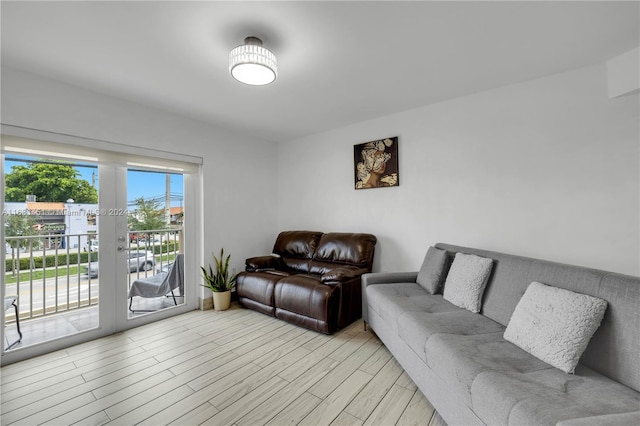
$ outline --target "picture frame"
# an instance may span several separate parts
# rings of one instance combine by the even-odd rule
[[[364,189],[399,186],[398,153],[398,136],[395,137],[385,138],[354,145],[354,164],[355,190]]]

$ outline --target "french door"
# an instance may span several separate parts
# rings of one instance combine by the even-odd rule
[[[4,259],[17,266],[10,277],[8,272],[3,274],[2,296],[16,296],[23,341],[9,348],[16,338],[17,324],[11,309],[2,316],[2,363],[12,362],[52,351],[191,310],[197,308],[197,266],[202,256],[198,248],[201,223],[198,213],[201,203],[199,199],[200,171],[196,161],[188,162],[150,156],[149,151],[123,154],[119,151],[88,149],[79,144],[54,143],[2,135],[2,175],[11,174],[14,166],[21,162],[34,169],[36,165],[64,165],[75,170],[93,170],[90,180],[98,195],[97,202],[80,203],[73,199],[39,202],[31,197],[31,202],[3,201],[3,213],[18,212],[21,207],[28,217],[29,237],[7,236],[6,213],[2,239],[11,250],[5,250]],[[180,255],[184,264],[181,280],[167,295],[147,293],[130,297],[132,286],[139,285],[146,289],[163,283]],[[36,322],[42,323],[48,334],[36,338]],[[68,327],[63,317],[69,313],[80,327]],[[6,200],[8,183],[2,180]],[[177,154],[170,157],[185,159]]]
[[[184,215],[184,208],[172,205],[175,200],[181,205],[189,201],[184,197],[183,173],[174,170],[170,172],[163,166],[129,161],[132,165],[100,166],[101,180],[114,183],[108,187],[116,190],[102,190],[100,194],[108,200],[100,210],[99,243],[108,269],[98,268],[101,282],[116,283],[111,297],[115,296],[115,311],[107,309],[106,319],[110,321],[110,315],[115,313],[114,322],[115,332],[195,308],[194,303],[187,303],[195,299],[194,295],[187,296],[184,275],[177,277],[171,271],[180,256],[193,255],[186,247],[185,231],[181,219]],[[155,288],[162,290],[163,284],[171,289],[170,293],[158,293]],[[158,181],[164,182],[166,178],[166,184],[158,186]],[[173,276],[174,282],[164,281]],[[160,188],[164,194],[158,193]]]

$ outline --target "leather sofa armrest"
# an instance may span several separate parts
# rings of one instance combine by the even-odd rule
[[[320,279],[322,283],[326,283],[343,282],[351,280],[357,278],[368,271],[364,268],[349,266],[335,268],[330,271],[323,274]]]
[[[281,264],[280,257],[272,256],[262,256],[254,257],[246,259],[245,263],[246,271],[250,272],[254,272],[264,270],[280,269]]]
[[[377,284],[382,284],[397,283],[401,282],[410,283],[416,282],[418,272],[381,272],[377,273],[367,273],[362,276],[362,284],[365,289],[368,285]]]

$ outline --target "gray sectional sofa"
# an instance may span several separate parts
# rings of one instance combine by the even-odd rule
[[[431,294],[415,282],[419,272],[401,273],[372,273],[362,276],[363,316],[365,322],[378,336],[449,425],[553,425],[574,426],[597,425],[640,425],[640,278],[597,270],[494,252],[439,243],[435,247],[446,251],[449,258],[459,252],[493,259],[493,267],[483,295],[480,314],[453,305],[440,294]],[[504,338],[504,332],[520,299],[533,281],[606,300],[608,304],[604,317],[581,357],[574,374],[568,374],[542,361]]]

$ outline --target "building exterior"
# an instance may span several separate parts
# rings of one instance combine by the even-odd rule
[[[184,210],[182,206],[178,207],[171,207],[170,210],[170,224],[173,225],[177,225],[182,226],[184,221]]]
[[[34,219],[33,229],[40,235],[49,235],[39,242],[45,249],[60,248],[66,248],[67,240],[71,249],[83,247],[91,236],[97,234],[97,204],[87,204],[69,202],[39,202],[35,201],[21,202],[5,202],[4,215],[27,215]],[[67,239],[63,238],[62,235],[71,236]]]
[[[46,249],[59,248],[66,248],[67,243],[65,240],[69,241],[69,248],[74,249],[87,247],[87,241],[97,239],[98,223],[98,204],[87,204],[68,202],[45,202],[29,201],[25,202],[5,202],[5,215],[27,215],[34,219],[33,229],[37,231],[37,235],[45,235],[50,236],[38,242]],[[170,225],[182,226],[184,213],[183,207],[171,207],[170,214]],[[63,234],[70,238],[62,238]]]

